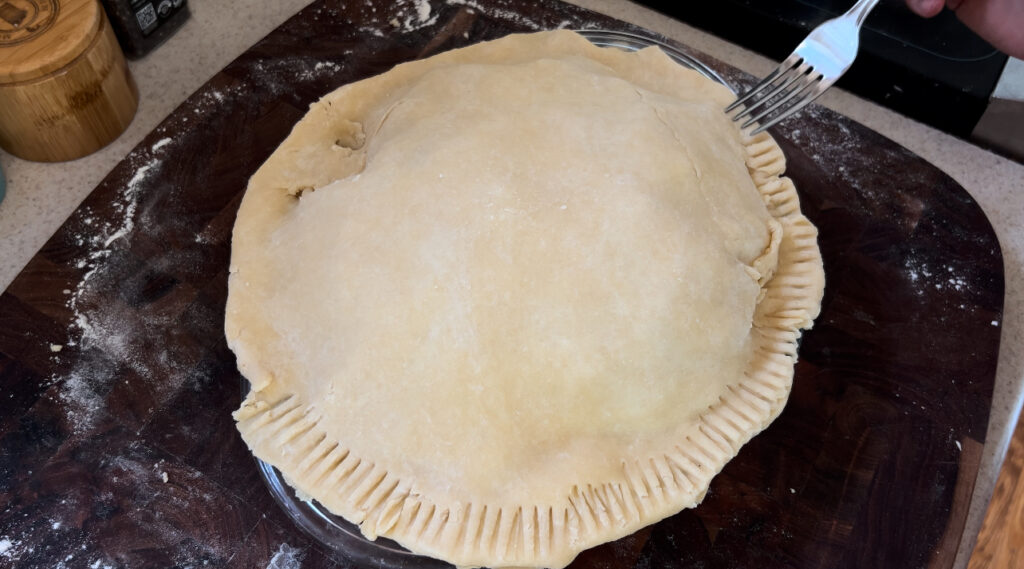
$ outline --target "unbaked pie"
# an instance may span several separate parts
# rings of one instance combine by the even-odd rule
[[[700,502],[714,474],[781,411],[791,387],[798,337],[819,311],[824,279],[815,229],[802,214],[779,147],[767,134],[749,137],[721,112],[734,96],[725,88],[676,64],[655,48],[633,53],[596,47],[573,32],[558,31],[508,37],[400,65],[382,75],[344,86],[316,103],[251,179],[234,230],[226,325],[227,338],[252,389],[234,417],[254,455],[276,466],[296,489],[359,526],[368,537],[388,536],[411,550],[462,566],[562,568],[584,549],[622,536]]]

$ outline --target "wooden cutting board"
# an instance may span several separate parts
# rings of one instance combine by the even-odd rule
[[[110,173],[0,297],[0,565],[27,567],[169,567],[173,566],[264,567],[285,545],[302,551],[304,568],[341,566],[288,520],[267,492],[229,414],[240,402],[239,376],[222,334],[230,232],[247,179],[279,143],[313,100],[343,84],[383,72],[397,63],[514,32],[557,27],[643,30],[561,3],[527,1],[433,3],[422,19],[414,3],[360,3],[321,0],[308,7],[232,63],[178,108]],[[954,181],[920,158],[870,130],[830,111],[816,107],[773,131],[785,151],[807,215],[819,227],[827,279],[822,315],[803,339],[791,401],[776,423],[746,446],[714,481],[703,503],[625,539],[584,552],[574,566],[623,569],[637,567],[949,568],[957,551],[984,443],[997,357],[1003,296],[1003,272],[999,244],[979,207]],[[741,86],[751,78],[710,58],[679,46]]]

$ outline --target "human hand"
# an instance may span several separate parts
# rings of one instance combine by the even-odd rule
[[[958,18],[976,33],[998,49],[1014,57],[1024,58],[1024,0],[906,0],[908,7],[917,14],[927,18],[936,16],[945,6],[957,13]]]

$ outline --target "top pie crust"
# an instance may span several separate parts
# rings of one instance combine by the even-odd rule
[[[798,336],[818,313],[824,280],[816,230],[802,214],[779,147],[767,134],[742,134],[721,110],[733,97],[727,89],[677,65],[655,48],[634,53],[597,48],[573,32],[558,31],[508,37],[401,65],[382,75],[342,87],[317,102],[249,182],[234,230],[226,325],[227,338],[253,388],[234,417],[253,454],[279,468],[294,487],[356,524],[370,537],[388,536],[412,550],[463,566],[563,567],[585,548],[623,536],[701,501],[714,474],[781,411],[790,390]]]

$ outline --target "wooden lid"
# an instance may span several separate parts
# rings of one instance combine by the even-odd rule
[[[0,0],[0,85],[31,80],[44,76],[66,66],[85,50],[97,35],[102,17],[102,10],[97,0]]]

